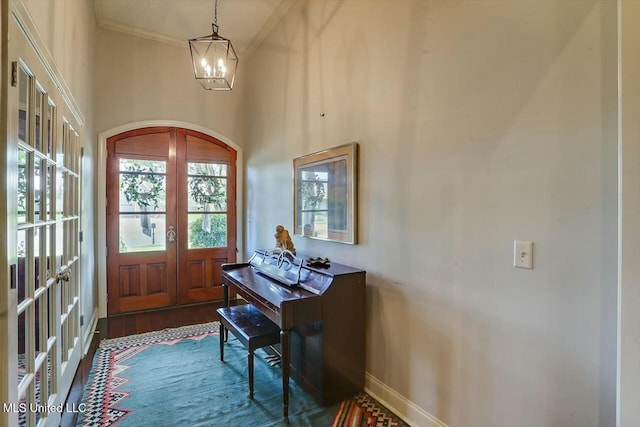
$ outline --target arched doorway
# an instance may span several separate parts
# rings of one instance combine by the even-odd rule
[[[194,130],[176,127],[155,126],[129,130],[107,138],[106,181],[107,312],[113,314],[221,299],[221,264],[236,260],[236,150],[214,137]]]

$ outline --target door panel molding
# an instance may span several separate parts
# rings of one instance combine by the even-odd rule
[[[235,188],[236,196],[236,222],[230,225],[235,227],[237,253],[242,257],[244,253],[244,228],[242,220],[243,204],[243,176],[244,164],[242,147],[226,136],[214,130],[201,125],[187,122],[171,120],[147,120],[124,124],[102,132],[98,134],[98,144],[96,176],[106,176],[107,170],[107,138],[126,132],[148,127],[162,127],[181,128],[197,132],[203,135],[215,138],[234,150],[236,154],[235,167],[236,167],[235,182],[230,181],[229,184]],[[97,180],[95,190],[97,197],[97,214],[96,255],[98,279],[98,298],[99,304],[98,317],[102,318],[107,316],[107,305],[106,301],[107,295],[106,224],[106,182]],[[219,257],[224,259],[227,254]]]

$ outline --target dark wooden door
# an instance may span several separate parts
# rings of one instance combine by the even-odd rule
[[[165,127],[153,127],[126,132],[108,139],[107,178],[108,313],[112,314],[166,307],[182,304],[222,299],[221,264],[235,261],[236,223],[235,200],[235,151],[223,143],[207,135],[185,129]]]

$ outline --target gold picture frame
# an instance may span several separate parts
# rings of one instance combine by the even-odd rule
[[[352,244],[357,244],[357,192],[358,144],[354,142],[297,158],[293,160],[294,176],[294,234],[316,239]]]

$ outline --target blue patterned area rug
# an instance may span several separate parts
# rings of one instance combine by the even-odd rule
[[[260,350],[255,353],[254,380],[255,384],[254,401],[248,398],[248,383],[247,352],[243,345],[231,335],[225,346],[225,361],[221,362],[219,356],[219,322],[214,322],[119,338],[103,340],[94,358],[89,380],[82,399],[84,412],[79,414],[78,426],[192,427],[203,426],[286,426],[282,413],[281,368],[272,366],[265,360],[266,354]],[[289,426],[401,426],[405,425],[364,393],[351,400],[327,407],[318,406],[312,398],[291,379],[290,388]]]

